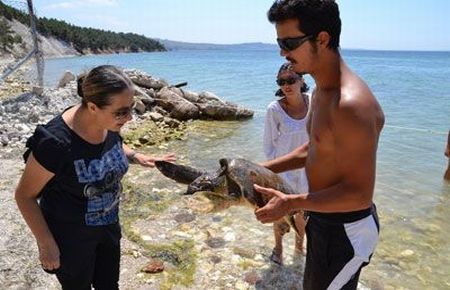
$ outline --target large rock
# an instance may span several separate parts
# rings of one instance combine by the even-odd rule
[[[76,76],[71,72],[66,70],[62,77],[59,81],[58,86],[58,88],[62,88],[66,86],[69,82],[74,81],[76,80]]]
[[[148,114],[150,115],[149,116],[153,121],[158,122],[163,120],[164,116],[161,114],[157,112],[152,112]]]
[[[253,116],[254,112],[250,110],[236,105],[220,103],[216,102],[210,102],[206,103],[198,103],[196,104],[199,109],[201,113],[199,117],[203,119],[226,120],[238,120],[250,118]]]
[[[155,78],[143,72],[136,70],[125,70],[125,72],[134,83],[139,86],[147,89],[151,89],[158,90],[164,87],[168,86],[168,84],[165,80],[161,79]]]
[[[146,109],[146,105],[140,100],[136,100],[135,102],[135,106],[134,108],[137,113],[141,115],[145,113]]]
[[[199,94],[195,92],[184,90],[180,89],[182,97],[189,101],[193,103],[198,103],[200,100]]]
[[[199,111],[198,107],[177,94],[173,92],[170,88],[165,87],[158,92],[156,100],[157,104],[167,111],[169,111],[171,117],[180,120],[197,119],[199,116]]]
[[[225,102],[218,97],[218,96],[211,92],[207,91],[204,91],[199,94],[199,96],[200,100],[198,101],[203,103],[205,102],[212,101],[216,101],[224,104]]]
[[[147,98],[153,98],[155,97],[155,93],[154,89],[150,89],[142,88],[138,86],[135,86],[135,95],[138,96],[143,96]]]

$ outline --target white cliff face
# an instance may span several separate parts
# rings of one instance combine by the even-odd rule
[[[40,35],[39,37],[41,48],[44,53],[44,57],[58,57],[80,55],[73,47],[66,43],[51,37],[49,38]],[[29,27],[17,21],[18,20],[9,21],[5,19],[11,27],[11,30],[18,35],[22,37],[23,44],[16,44],[12,52],[13,55],[18,56],[23,55],[30,51],[33,46],[33,42],[31,34]]]

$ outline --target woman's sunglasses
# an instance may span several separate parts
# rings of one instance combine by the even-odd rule
[[[291,77],[291,78],[282,79],[282,78],[276,80],[276,82],[280,87],[286,85],[293,85],[298,79],[299,78],[295,78]]]
[[[302,36],[289,38],[279,38],[278,37],[277,42],[280,48],[287,51],[291,51],[296,49],[308,40],[314,37],[313,35],[306,35]]]
[[[119,111],[112,112],[113,115],[116,120],[121,120],[127,118],[128,116],[132,114],[133,109],[136,107],[136,103],[134,102],[130,107],[118,110]]]

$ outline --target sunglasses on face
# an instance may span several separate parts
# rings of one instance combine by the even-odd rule
[[[286,85],[293,85],[298,79],[299,78],[295,78],[291,77],[291,78],[282,79],[282,78],[276,80],[276,82],[280,87]]]
[[[112,116],[113,114],[115,120],[121,120],[126,118],[131,115],[132,112],[136,105],[136,103],[133,103],[133,105],[127,108],[121,109],[117,111],[113,112],[112,111]]]
[[[306,35],[302,36],[289,38],[279,38],[278,37],[277,42],[280,48],[287,51],[291,51],[294,50],[300,46],[308,40],[313,38],[313,35]]]

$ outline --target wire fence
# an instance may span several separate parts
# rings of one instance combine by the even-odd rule
[[[43,53],[40,47],[39,38],[36,27],[36,23],[37,17],[33,5],[32,0],[3,0],[2,3],[15,9],[18,10],[28,16],[29,22],[25,24],[29,33],[29,38],[23,39],[22,37],[22,49],[18,49],[20,52],[18,57],[6,60],[0,72],[0,82],[6,80],[9,76],[13,74],[23,67],[25,63],[29,63],[31,67],[35,67],[35,69],[29,71],[27,76],[31,81],[32,87],[42,88],[44,84],[44,62]],[[15,22],[15,19],[9,22],[12,25],[20,25]]]

